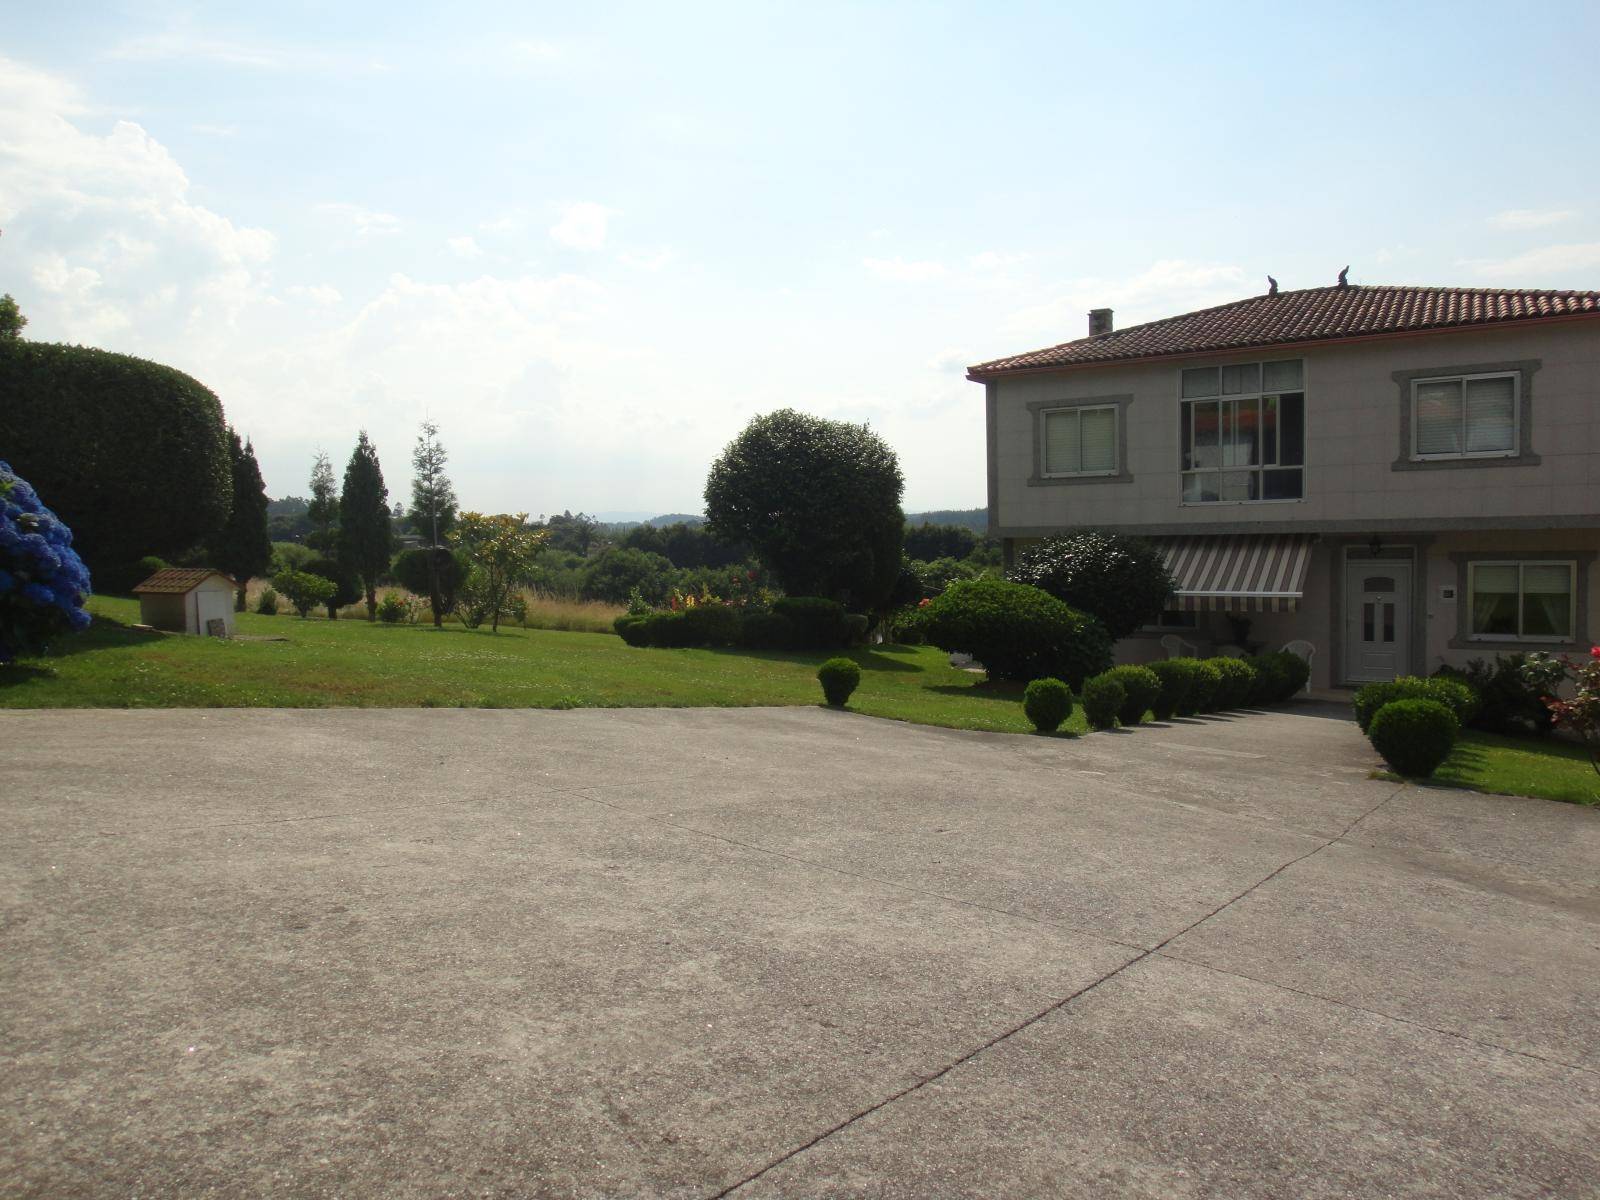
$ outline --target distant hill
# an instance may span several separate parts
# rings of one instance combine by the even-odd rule
[[[936,510],[907,514],[906,519],[908,525],[917,526],[930,524],[963,526],[972,530],[981,536],[987,532],[988,516],[986,507],[966,510]]]

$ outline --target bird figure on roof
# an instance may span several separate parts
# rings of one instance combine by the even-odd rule
[[[1347,278],[1350,268],[1347,264],[1339,273],[1337,286],[1341,288],[1349,287]]]
[[[1278,294],[1279,287],[1278,282],[1274,277],[1268,274],[1267,279],[1269,286],[1268,296],[1274,296]]]

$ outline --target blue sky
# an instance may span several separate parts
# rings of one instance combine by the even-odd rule
[[[982,390],[962,378],[965,364],[1081,336],[1089,306],[1115,306],[1119,326],[1262,292],[1269,271],[1287,288],[1325,284],[1348,262],[1352,281],[1600,289],[1598,5],[1352,5],[1306,17],[1289,5],[155,5],[0,3],[0,283],[32,319],[28,335],[132,352],[185,368],[218,391],[231,422],[255,441],[272,495],[302,493],[318,445],[342,462],[363,426],[377,442],[393,494],[406,492],[415,426],[427,414],[439,423],[464,503],[483,510],[698,511],[706,465],[751,416],[785,405],[873,425],[901,454],[908,509],[978,506],[984,500]]]

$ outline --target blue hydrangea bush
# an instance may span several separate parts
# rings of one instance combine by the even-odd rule
[[[86,629],[91,620],[84,606],[91,589],[88,571],[72,547],[72,532],[43,504],[31,486],[12,471],[8,463],[0,459],[0,663],[8,663],[20,654],[39,653],[53,634]]]

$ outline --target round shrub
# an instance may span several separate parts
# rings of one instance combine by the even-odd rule
[[[385,593],[377,608],[377,617],[384,623],[396,624],[406,619],[409,614],[409,607],[404,599],[397,593],[392,591]]]
[[[740,620],[740,642],[750,649],[779,650],[795,648],[799,636],[794,624],[790,619],[775,612],[757,611],[745,614]]]
[[[318,576],[332,583],[334,589],[321,603],[325,604],[330,619],[336,618],[338,609],[362,599],[363,594],[358,576],[335,559],[328,557],[320,557],[309,560],[299,571]]]
[[[1098,619],[1114,641],[1123,638],[1158,617],[1175,585],[1159,551],[1148,542],[1126,535],[1093,530],[1081,530],[1042,541],[1025,549],[1008,575],[1009,579],[1041,588],[1071,606]]]
[[[1086,720],[1091,729],[1102,730],[1113,728],[1117,722],[1118,713],[1126,700],[1126,691],[1117,678],[1108,673],[1090,678],[1083,686],[1081,697]]]
[[[1286,688],[1278,698],[1280,702],[1290,700],[1305,689],[1310,678],[1311,668],[1309,662],[1288,650],[1279,650],[1275,656],[1281,665],[1286,676]]]
[[[431,602],[430,553],[436,563],[441,600],[440,616],[447,614],[455,608],[467,571],[465,562],[448,548],[439,547],[433,550],[418,548],[403,551],[392,561],[391,572],[395,581],[415,595]]]
[[[1250,664],[1242,659],[1220,657],[1207,660],[1216,670],[1222,679],[1213,705],[1217,709],[1233,709],[1248,703],[1252,691],[1256,672]]]
[[[318,604],[326,603],[335,593],[336,585],[330,580],[318,575],[301,571],[287,570],[274,575],[272,582],[275,589],[287,598],[302,619],[307,617],[310,610]]]
[[[277,615],[279,598],[278,594],[272,587],[264,588],[258,599],[256,610],[257,614],[272,616]]]
[[[72,548],[73,534],[41,501],[28,482],[14,474],[6,462],[0,460],[0,665],[12,661],[17,655],[42,651],[53,634],[86,629],[91,622],[84,605],[91,588],[88,571]]]
[[[1352,703],[1359,727],[1366,733],[1377,711],[1395,700],[1424,699],[1443,703],[1452,710],[1460,726],[1466,727],[1477,713],[1478,697],[1471,687],[1459,681],[1442,677],[1424,678],[1404,675],[1392,681],[1367,684],[1356,691]]]
[[[1148,668],[1156,674],[1162,689],[1151,706],[1158,720],[1168,720],[1172,715],[1191,716],[1198,712],[1201,686],[1198,676],[1200,660],[1189,658],[1172,658],[1151,663]]]
[[[97,575],[108,568],[129,570],[142,555],[176,556],[210,540],[226,521],[232,502],[232,470],[221,405],[215,394],[184,372],[139,358],[81,347],[0,338],[0,445],[12,465],[46,496],[59,519],[73,531],[76,550]]]
[[[846,610],[838,602],[825,598],[810,596],[792,596],[774,600],[771,612],[787,619],[794,629],[794,640],[790,643],[793,649],[836,649],[847,644],[849,634]]]
[[[1429,777],[1449,755],[1458,736],[1459,726],[1453,711],[1446,704],[1430,699],[1399,699],[1384,705],[1373,715],[1368,732],[1372,744],[1388,765],[1402,776],[1420,778]]]
[[[947,651],[971,654],[993,678],[1023,680],[1056,676],[1074,687],[1111,666],[1110,640],[1099,622],[1032,586],[994,579],[980,579],[953,583],[924,610],[924,633],[929,643]]]
[[[1140,724],[1161,691],[1161,682],[1157,675],[1146,666],[1126,665],[1112,668],[1104,677],[1116,680],[1124,689],[1125,697],[1117,714],[1119,723],[1124,726],[1135,726]]]
[[[1024,691],[1023,702],[1024,713],[1037,732],[1055,732],[1071,714],[1073,706],[1072,694],[1066,683],[1057,678],[1037,678],[1028,683]]]
[[[1196,659],[1194,668],[1191,701],[1194,712],[1212,712],[1222,707],[1220,703],[1224,680],[1221,672],[1213,661]]]
[[[827,705],[842,708],[859,685],[861,677],[860,667],[852,660],[841,656],[826,661],[818,668],[817,677],[822,687]]]
[[[1291,671],[1278,653],[1268,653],[1251,657],[1247,661],[1256,673],[1249,698],[1251,705],[1263,705],[1277,703],[1293,694]],[[1296,663],[1301,661],[1296,656],[1290,655]]]

